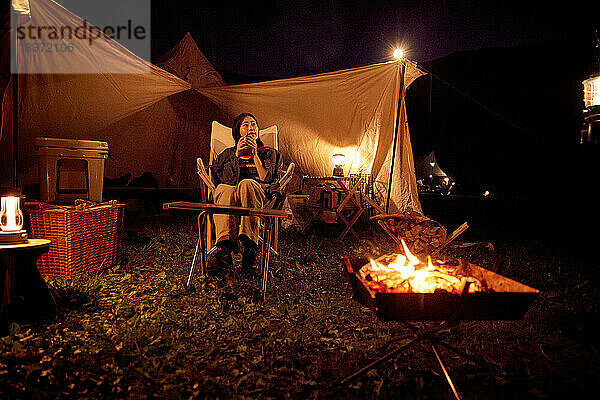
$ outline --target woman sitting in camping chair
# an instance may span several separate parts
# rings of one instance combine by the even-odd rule
[[[247,208],[262,208],[267,201],[280,201],[282,197],[278,179],[278,172],[282,162],[279,152],[273,148],[264,146],[258,135],[259,127],[255,117],[249,113],[242,113],[233,120],[232,134],[236,144],[220,153],[213,163],[213,178],[216,189],[214,193],[214,204],[246,207]],[[233,268],[232,252],[239,252],[238,238],[243,247],[242,264],[242,275],[249,277],[257,274],[257,249],[260,221],[259,217],[240,216],[223,214],[214,214],[214,220],[217,245],[217,249],[207,266],[207,273],[218,276]]]

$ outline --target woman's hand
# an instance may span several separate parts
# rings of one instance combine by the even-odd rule
[[[242,154],[246,154],[253,158],[254,163],[260,180],[264,180],[267,174],[267,172],[258,156],[256,135],[250,133],[240,138],[236,147],[236,155],[238,158]]]
[[[261,160],[258,155],[257,148],[257,143],[255,135],[246,135],[248,146],[251,148],[253,160],[260,180],[264,180],[266,178],[267,172]]]
[[[236,156],[238,157],[246,152],[248,156],[254,157],[258,154],[256,150],[257,148],[256,138],[251,135],[246,135],[248,136],[241,137],[238,141],[236,148]]]

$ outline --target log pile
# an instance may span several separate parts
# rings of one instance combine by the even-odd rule
[[[390,214],[379,214],[370,218],[376,221],[400,246],[400,238],[404,239],[411,251],[416,255],[424,255],[431,254],[436,249],[446,242],[447,234],[445,227],[436,221],[414,212],[406,212],[408,213]]]

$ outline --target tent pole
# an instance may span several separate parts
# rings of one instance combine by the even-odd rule
[[[399,125],[400,115],[402,102],[404,97],[404,80],[406,64],[401,61],[403,60],[398,60],[401,68],[400,73],[400,83],[398,99],[395,122],[395,126],[393,142],[392,155],[390,171],[388,186],[388,191],[386,205],[386,213],[389,213],[389,206],[391,194],[392,180],[393,173],[394,169],[396,149],[397,145]]]
[[[18,67],[17,36],[18,13],[17,13],[13,6],[12,13],[12,68],[12,97],[13,101],[12,108],[12,132],[13,140],[12,144],[13,156],[13,188],[19,192],[19,185],[17,169],[18,163],[18,136],[19,132],[18,115]]]

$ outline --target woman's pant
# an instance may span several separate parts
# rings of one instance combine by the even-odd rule
[[[215,204],[222,205],[239,206],[249,208],[262,208],[265,200],[265,193],[260,184],[256,181],[252,179],[243,179],[235,186],[223,184],[218,185],[214,194]],[[214,214],[214,219],[217,242],[224,240],[237,241],[238,235],[245,235],[249,238],[256,244],[258,244],[260,217],[255,217],[220,214]]]

